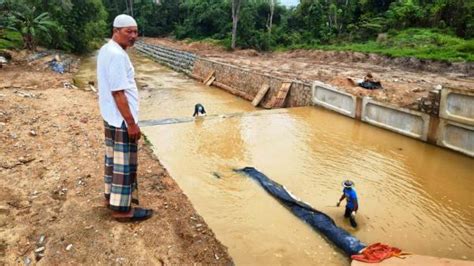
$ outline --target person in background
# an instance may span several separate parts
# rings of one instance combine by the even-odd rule
[[[355,228],[357,227],[357,224],[355,219],[355,215],[358,210],[358,200],[356,192],[354,188],[355,185],[353,181],[349,180],[345,180],[342,184],[343,188],[343,193],[336,206],[339,207],[341,202],[345,199],[347,200],[344,216],[345,218],[349,218],[351,226]]]
[[[205,116],[206,114],[206,112],[203,105],[199,103],[198,102],[195,106],[194,110],[193,117],[200,116]]]

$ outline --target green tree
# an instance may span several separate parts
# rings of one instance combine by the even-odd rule
[[[161,0],[159,4],[152,0],[143,0],[135,5],[135,12],[140,33],[145,36],[164,36],[172,33],[176,24],[181,20],[180,13],[180,1],[176,0]]]
[[[216,0],[184,0],[179,7],[181,18],[175,28],[175,34],[178,39],[187,38],[195,38],[200,39],[210,37],[220,39],[226,38],[231,27],[230,12],[230,5],[228,1]]]
[[[54,26],[54,22],[50,19],[48,11],[38,14],[35,7],[31,7],[24,5],[26,6],[22,6],[21,10],[13,11],[10,16],[8,20],[9,27],[18,31],[22,36],[25,47],[30,50],[35,50],[38,42],[38,37],[40,32],[47,35],[49,34],[50,28]]]
[[[7,48],[17,48],[23,46],[22,37],[20,33],[15,29],[10,28],[10,24],[12,15],[12,12],[18,8],[18,2],[5,0],[0,0],[0,49]]]
[[[301,0],[300,4],[296,8],[291,14],[288,20],[288,25],[291,31],[295,31],[302,35],[305,42],[312,43],[316,43],[323,39],[327,39],[327,33],[328,33],[326,21],[326,15],[324,9],[324,5],[321,1],[317,0]]]
[[[48,4],[48,10],[52,10],[53,16],[61,27],[57,33],[59,36],[63,35],[64,39],[62,47],[73,52],[82,53],[90,51],[98,47],[103,42],[103,38],[107,36],[107,26],[106,21],[107,17],[107,13],[101,0],[74,0],[69,7],[59,7],[53,4]]]

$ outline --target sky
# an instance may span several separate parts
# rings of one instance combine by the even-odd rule
[[[299,2],[299,0],[280,0],[280,3],[286,6],[296,6]]]

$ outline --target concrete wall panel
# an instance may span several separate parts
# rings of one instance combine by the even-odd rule
[[[350,117],[355,118],[356,114],[356,96],[340,91],[335,88],[331,86],[318,81],[314,81],[312,89],[312,99],[314,104],[319,105],[342,114]]]
[[[446,147],[459,152],[463,153],[472,157],[474,157],[474,127],[454,122],[448,120],[442,119],[439,125],[439,136],[437,144],[440,146]]]
[[[362,120],[368,123],[402,134],[425,141],[427,140],[429,124],[429,115],[411,110],[392,106],[374,101],[369,97],[364,97],[363,99]]]
[[[468,125],[474,126],[474,92],[469,92],[460,90],[450,89],[445,88],[441,92],[440,115],[441,118],[447,119]]]

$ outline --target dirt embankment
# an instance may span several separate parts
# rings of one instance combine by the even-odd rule
[[[17,62],[3,67],[0,72],[0,144],[0,264],[13,264],[41,262],[47,265],[70,264],[123,264],[146,265],[173,264],[233,264],[226,248],[219,242],[203,220],[195,211],[187,198],[154,156],[149,146],[141,139],[139,147],[139,192],[142,204],[155,210],[157,215],[141,223],[118,223],[111,218],[108,211],[103,205],[103,164],[104,149],[102,120],[99,113],[96,95],[91,91],[65,88],[64,82],[72,82],[72,73],[60,75],[44,67],[43,62],[29,64]]]
[[[315,79],[337,87],[357,96],[369,96],[380,101],[412,109],[419,110],[422,99],[428,97],[430,91],[440,87],[453,88],[474,91],[474,63],[452,63],[436,62],[411,58],[392,58],[380,55],[338,51],[298,50],[285,52],[265,53],[260,53],[254,50],[238,50],[233,52],[227,51],[222,48],[205,43],[196,42],[188,43],[169,39],[143,38],[146,43],[164,45],[192,52],[206,58],[235,65],[278,77],[286,78],[311,83]],[[377,90],[367,90],[349,83],[348,79],[362,79],[369,73],[382,82],[383,89]]]

